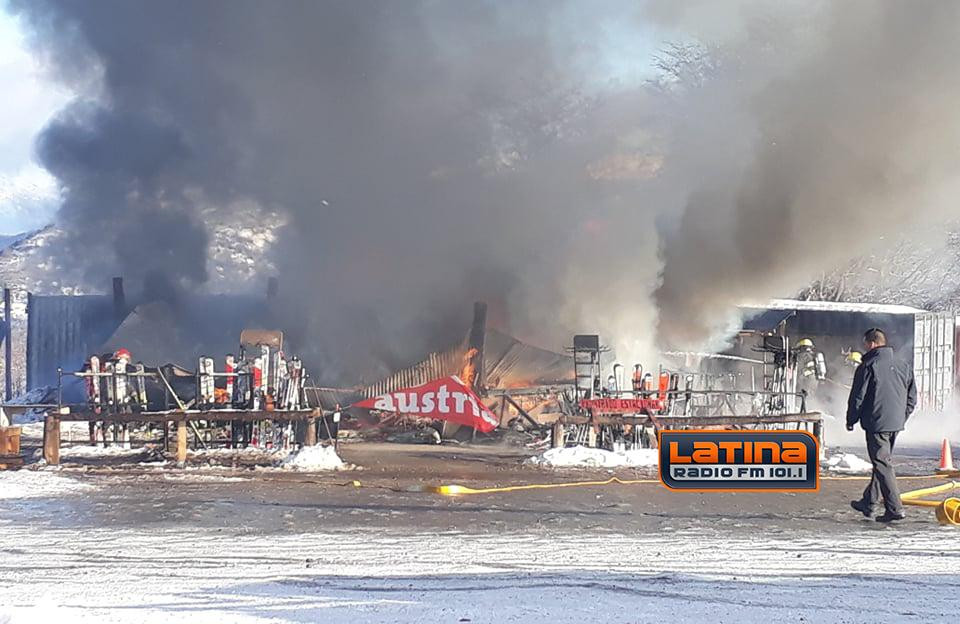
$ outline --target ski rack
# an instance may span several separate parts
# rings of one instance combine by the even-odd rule
[[[181,423],[191,429],[198,444],[207,449],[207,442],[197,423],[206,424],[209,430],[221,429],[230,422],[229,445],[234,446],[260,446],[266,449],[287,448],[295,443],[316,444],[316,423],[322,420],[328,437],[336,440],[321,407],[311,408],[304,386],[308,375],[298,357],[286,359],[279,347],[282,343],[282,333],[261,331],[254,334],[281,337],[267,344],[255,346],[256,358],[246,359],[243,342],[239,360],[232,354],[225,355],[223,371],[216,371],[213,358],[206,356],[199,357],[196,373],[175,376],[171,365],[147,370],[143,363],[129,364],[129,358],[91,356],[83,370],[69,373],[58,368],[57,404],[54,416],[59,420],[85,421],[90,423],[90,442],[105,445],[121,441],[129,446],[129,423],[161,424],[163,428],[163,441],[167,447],[170,423]],[[63,401],[64,376],[85,379],[88,399],[87,404],[65,405]],[[181,383],[184,378],[194,377],[195,397],[182,401],[171,383]],[[309,422],[305,430],[292,427],[295,422]],[[156,382],[148,397],[147,379]]]
[[[736,376],[729,373],[683,373],[660,368],[656,378],[637,364],[632,379],[632,390],[625,390],[616,364],[614,368],[614,387],[604,388],[601,382],[600,354],[604,351],[597,335],[576,335],[572,349],[575,379],[574,396],[554,426],[551,444],[556,447],[571,443],[605,447],[654,446],[660,430],[709,427],[757,428],[783,428],[790,425],[809,431],[823,443],[822,415],[806,410],[806,395],[787,383],[791,378],[790,371],[782,366],[779,374],[769,375],[769,369],[788,362],[770,362],[767,357],[755,363],[764,365],[764,388],[757,389],[751,375],[751,389],[723,388],[724,381],[736,383]]]

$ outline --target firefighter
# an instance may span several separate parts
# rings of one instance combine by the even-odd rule
[[[862,362],[862,352],[850,350],[852,351],[845,353],[843,365],[837,373],[835,382],[849,390],[852,384],[856,369]]]
[[[823,354],[816,350],[814,343],[808,338],[804,338],[797,342],[794,354],[794,367],[797,378],[797,390],[805,393],[808,400],[816,395],[820,382],[826,378],[826,368]]]
[[[849,368],[856,369],[862,362],[862,354],[858,351],[852,351],[848,353],[845,359],[845,363]]]

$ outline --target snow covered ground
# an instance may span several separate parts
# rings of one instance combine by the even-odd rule
[[[832,472],[843,474],[868,474],[872,472],[872,464],[868,461],[863,459],[852,453],[835,453],[821,463],[822,465]]]
[[[337,454],[334,447],[319,446],[304,447],[285,458],[281,463],[281,467],[289,470],[310,471],[343,470],[348,468]]]
[[[928,510],[911,510],[911,522],[888,528],[864,519],[845,506],[864,482],[853,478],[829,481],[817,495],[676,495],[657,485],[566,490],[499,496],[451,498],[379,488],[371,473],[361,489],[343,488],[332,474],[327,482],[274,468],[266,477],[237,472],[223,476],[191,471],[120,476],[50,469],[0,473],[0,624],[158,622],[167,623],[368,622],[579,623],[590,622],[846,623],[955,622],[960,593],[960,540],[956,528],[937,526]],[[454,459],[443,454],[444,472]],[[344,452],[350,461],[366,461]]]
[[[654,449],[637,449],[613,452],[601,449],[577,446],[575,447],[550,449],[540,455],[532,457],[527,460],[528,464],[549,467],[573,467],[596,468],[641,467],[654,467],[658,465],[658,451]]]
[[[0,500],[13,500],[39,498],[56,497],[68,494],[74,494],[92,490],[93,486],[89,484],[65,477],[54,471],[41,471],[20,470],[0,472]]]
[[[734,538],[707,532],[639,536],[600,532],[561,536],[542,529],[489,534],[341,530],[303,534],[259,535],[236,531],[107,527],[84,530],[8,524],[0,526],[4,573],[0,579],[0,620],[3,624],[46,622],[157,622],[346,622],[548,622],[552,623],[700,621],[719,622],[953,622],[960,597],[960,541],[950,529],[932,529],[922,534],[880,530],[855,536],[796,539],[764,537]]]

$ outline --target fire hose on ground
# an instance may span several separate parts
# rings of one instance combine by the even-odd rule
[[[941,485],[909,491],[901,495],[902,502],[907,505],[926,507],[933,507],[938,521],[942,525],[960,525],[960,499],[953,497],[949,497],[943,500],[923,500],[923,497],[951,491],[960,487],[960,483],[953,481]]]
[[[428,492],[450,497],[523,491],[613,485],[656,484],[661,482],[657,479],[622,479],[617,476],[609,479],[552,483],[528,484],[482,488],[473,488],[456,484],[447,484],[436,486],[425,486],[401,490],[405,492],[417,491]],[[904,504],[908,505],[934,508],[937,519],[942,525],[960,525],[960,498],[950,497],[943,500],[924,500],[923,497],[960,489],[960,482],[952,481],[940,485],[908,491],[901,495]],[[865,480],[871,478],[864,476],[826,476],[820,480]],[[910,477],[908,479],[943,479],[944,475],[935,474]],[[354,480],[340,485],[365,488],[360,481]]]

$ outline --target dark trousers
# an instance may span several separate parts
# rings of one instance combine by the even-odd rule
[[[898,432],[866,432],[866,442],[868,454],[873,467],[871,479],[863,494],[863,502],[872,507],[877,504],[882,496],[887,513],[900,515],[904,512],[896,480],[896,476],[892,462],[892,452]]]

